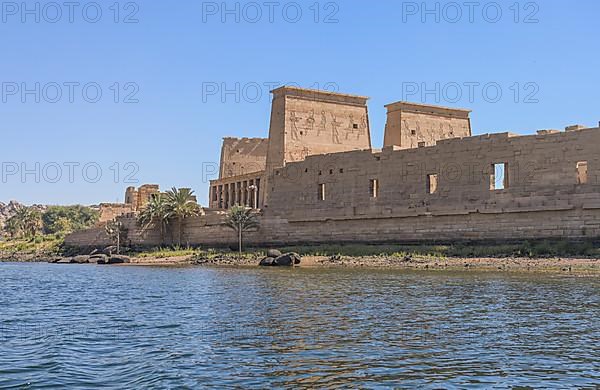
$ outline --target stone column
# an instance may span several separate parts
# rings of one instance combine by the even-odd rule
[[[254,190],[249,189],[249,207],[255,208],[254,207]],[[250,180],[249,182],[249,186],[251,187],[254,186],[254,180]]]
[[[233,182],[235,183],[232,183],[233,189],[233,200],[232,205],[236,205],[238,202],[238,195],[237,186],[237,182]]]
[[[260,178],[257,178],[255,181],[256,189],[255,193],[256,199],[255,204],[257,209],[261,208],[262,207],[261,203],[261,199],[260,195],[261,191],[261,183]]]

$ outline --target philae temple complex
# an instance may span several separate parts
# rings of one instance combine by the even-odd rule
[[[246,235],[246,242],[263,245],[360,242],[437,242],[490,240],[494,241],[557,238],[582,239],[600,237],[600,129],[577,125],[561,130],[543,130],[524,136],[508,133],[473,135],[468,110],[402,102],[388,104],[383,149],[372,147],[367,97],[287,87],[274,90],[268,138],[225,138],[222,146],[219,178],[210,182],[209,203],[200,216],[184,220],[183,243],[191,245],[228,245],[236,241],[236,234],[224,225],[228,209],[235,205],[246,205],[259,211],[260,228]],[[125,205],[103,205],[102,221],[118,217],[128,228],[128,239],[131,245],[161,245],[159,228],[142,230],[137,224],[135,216],[149,198],[160,191],[157,186],[144,186],[139,189],[128,188]],[[73,234],[66,239],[69,245],[86,246],[110,244],[102,226]]]

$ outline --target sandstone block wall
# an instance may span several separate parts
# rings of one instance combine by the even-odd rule
[[[125,205],[129,205],[134,211],[138,211],[144,208],[148,203],[152,197],[160,193],[160,189],[159,185],[149,184],[145,184],[138,188],[132,187],[127,187],[125,195]]]
[[[600,235],[600,205],[591,205],[584,208],[556,207],[547,210],[510,212],[442,213],[420,216],[398,216],[383,218],[342,218],[318,220],[287,219],[263,216],[258,231],[244,234],[245,244],[256,246],[275,246],[300,244],[361,243],[369,244],[386,242],[407,243],[435,242],[439,243],[490,240],[499,241],[537,239],[597,239]],[[224,216],[212,216],[190,218],[185,221],[182,245],[200,246],[205,248],[235,246],[237,239],[236,233],[224,225]],[[124,222],[129,231],[125,246],[158,247],[175,243],[173,236],[176,232],[171,230],[161,239],[158,228],[141,231],[133,219],[124,218]],[[65,243],[70,246],[81,247],[104,247],[114,244],[108,239],[103,226],[72,234],[66,238]]]
[[[234,246],[237,242],[237,234],[225,225],[226,212],[221,211],[208,211],[204,215],[185,219],[183,225],[182,246],[214,246],[219,247]],[[176,244],[178,240],[178,228],[174,224],[170,225],[166,232],[161,235],[160,228],[157,226],[141,229],[134,216],[124,216],[119,218],[127,232],[126,238],[122,244],[126,247],[157,247]],[[65,238],[65,245],[73,247],[106,247],[114,244],[106,234],[104,226],[73,233]],[[262,232],[247,232],[244,237],[248,243],[260,244],[264,242]]]
[[[301,161],[309,156],[349,151],[371,149],[370,129],[367,103],[368,97],[301,89],[290,87],[283,87],[273,91],[273,98],[269,136],[269,148],[267,158],[267,174],[264,184],[264,188],[269,188],[268,179],[271,172],[278,167],[282,167],[291,162]],[[262,204],[267,203],[268,191],[263,191]]]
[[[290,87],[283,87],[273,91],[273,107],[271,119],[269,139],[272,143],[269,148],[268,167],[273,168],[283,166],[289,162],[300,161],[311,155],[366,149],[371,149],[369,120],[366,103],[368,98],[358,96],[299,89]]]
[[[516,136],[506,133],[440,141],[437,146],[406,150],[386,148],[381,152],[359,151],[309,157],[304,161],[287,164],[273,172],[270,202],[264,209],[259,230],[246,236],[246,242],[255,245],[270,245],[345,242],[434,242],[490,240],[498,241],[548,238],[595,239],[600,238],[600,128],[527,136]],[[235,233],[224,225],[225,211],[208,211],[204,216],[185,220],[184,244],[207,246],[226,246],[236,243]],[[141,232],[132,218],[124,218],[129,229],[129,240],[132,245],[156,246],[173,241],[161,241],[158,230]],[[67,244],[86,246],[96,244],[108,245],[103,228],[73,234],[67,238]],[[497,182],[494,164],[505,164],[505,189],[495,189],[491,182]],[[320,185],[325,185],[325,199],[320,198]],[[436,186],[432,186],[428,175],[435,175]],[[378,191],[374,194],[372,180],[377,180]]]
[[[137,189],[134,187],[127,187],[125,194],[125,202],[121,204],[117,203],[104,203],[100,205],[100,211],[99,224],[104,224],[109,221],[114,220],[115,218],[138,212],[146,206],[152,197],[160,193],[160,189],[158,185],[152,185],[146,184]]]
[[[220,171],[220,179],[224,179],[256,172],[264,171],[266,166],[266,159],[268,147],[268,139],[260,138],[224,138],[221,152]]]
[[[100,214],[98,222],[100,224],[102,224],[115,219],[116,218],[128,214],[132,213],[135,211],[132,205],[128,204],[100,204]]]
[[[532,213],[528,225],[520,226],[514,221],[513,228],[545,223],[546,217],[534,217],[544,212],[550,213],[571,210],[593,210],[600,202],[600,153],[600,129],[587,129],[572,132],[518,137],[505,133],[439,141],[437,146],[405,150],[386,148],[380,153],[361,151],[310,157],[302,162],[292,163],[274,172],[271,181],[269,201],[264,211],[266,217],[284,219],[291,223],[300,222],[342,220],[364,220],[367,225],[386,219],[421,217],[429,222],[431,217],[455,215],[456,226],[444,225],[448,229],[462,229],[467,216],[474,214],[499,215],[510,215],[509,222],[519,213]],[[505,164],[506,189],[492,189],[492,182],[496,181],[494,164]],[[430,175],[436,179],[436,192],[430,193]],[[378,193],[375,198],[371,192],[373,179],[378,182]],[[581,165],[585,166],[587,181],[581,182]],[[338,227],[343,231],[352,230],[351,225]],[[326,199],[320,198],[323,185]],[[573,233],[573,228],[565,229],[567,235]],[[492,223],[497,217],[487,219]]]
[[[404,149],[435,145],[438,140],[471,136],[471,126],[469,117],[470,111],[403,102],[398,102],[386,106],[387,110],[387,118],[384,141],[384,147],[397,146]]]

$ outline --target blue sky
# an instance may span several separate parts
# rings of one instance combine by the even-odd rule
[[[193,188],[205,204],[208,188],[202,165],[217,163],[222,136],[267,136],[270,108],[269,87],[276,84],[321,87],[368,96],[373,143],[378,148],[382,143],[386,103],[405,100],[473,109],[472,119],[474,134],[508,131],[529,135],[537,129],[558,128],[577,123],[596,126],[599,120],[600,50],[597,22],[600,6],[597,0],[517,2],[512,1],[480,2],[469,9],[463,2],[420,2],[384,1],[274,2],[271,9],[262,2],[207,2],[182,0],[170,2],[144,0],[118,3],[118,15],[112,2],[82,2],[70,9],[48,1],[26,2],[28,10],[17,3],[3,2],[0,20],[0,83],[0,154],[2,163],[0,202],[15,199],[26,203],[65,204],[122,201],[125,187],[146,183]],[[239,90],[221,96],[221,90]]]

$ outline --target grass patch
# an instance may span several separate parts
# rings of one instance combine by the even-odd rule
[[[198,254],[199,250],[191,248],[164,248],[156,248],[146,251],[133,254],[137,257],[142,258],[152,258],[173,257],[177,257],[192,256]]]
[[[31,239],[19,239],[3,241],[0,241],[0,256],[7,256],[11,257],[17,255],[57,255],[61,252],[61,247],[64,241],[64,237],[58,233],[53,235],[41,235]]]
[[[239,252],[230,250],[207,249],[205,250],[199,250],[194,257],[194,259],[210,260],[219,258],[224,257],[233,257],[240,258]],[[261,256],[265,256],[266,252],[262,250],[254,248],[248,248],[241,253],[241,259],[254,259]]]
[[[276,248],[284,253],[291,252],[297,252],[302,256],[327,256],[367,257],[376,256],[398,258],[412,257],[441,259],[446,258],[481,258],[528,257],[532,258],[575,257],[600,258],[600,245],[589,242],[572,242],[560,241],[548,241],[526,242],[510,244],[462,244],[440,245],[400,245],[389,244],[383,245],[347,244],[288,246]],[[194,249],[190,248],[182,249],[157,248],[157,249],[138,254],[138,257],[170,257],[190,255],[198,259],[212,259],[225,256],[238,256],[237,251],[225,249]],[[267,255],[264,248],[246,248],[241,257],[249,259]]]

